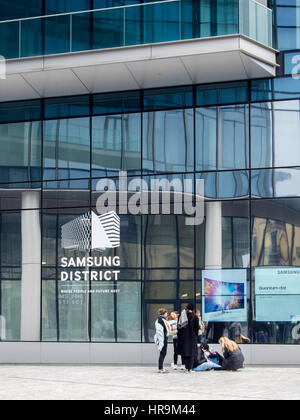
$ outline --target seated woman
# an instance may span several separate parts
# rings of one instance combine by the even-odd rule
[[[242,369],[244,365],[244,357],[242,352],[238,345],[233,341],[230,340],[226,337],[221,337],[219,341],[219,345],[220,343],[222,348],[222,353],[224,357],[224,359],[222,363],[222,368],[225,370],[230,370],[235,371],[239,369]]]
[[[206,344],[201,344],[198,353],[198,357],[196,362],[196,366],[193,371],[206,371],[214,369],[215,370],[221,370],[222,368],[220,364],[223,359],[222,356],[217,353],[215,353],[211,352],[208,345]]]

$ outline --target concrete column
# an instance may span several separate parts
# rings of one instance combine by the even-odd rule
[[[205,216],[206,214],[205,239],[205,265],[206,269],[222,269],[222,202],[210,202],[206,203]]]
[[[40,213],[39,209],[40,205],[40,193],[36,191],[22,192],[22,212],[21,216],[22,250],[22,272],[21,295],[21,341],[40,341],[41,295],[41,236]]]

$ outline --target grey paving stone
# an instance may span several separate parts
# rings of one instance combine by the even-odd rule
[[[176,400],[279,400],[300,400],[300,366],[250,366],[238,372],[199,372],[187,375],[181,371],[172,371],[165,375],[158,375],[155,366],[30,366],[1,366],[0,367],[0,400],[105,400],[109,401],[118,400],[153,400],[157,399]]]

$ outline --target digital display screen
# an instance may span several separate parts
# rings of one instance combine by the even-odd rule
[[[275,268],[255,268],[255,317],[256,321],[265,322],[263,321],[276,322],[292,322],[300,318],[300,268],[294,267],[279,267]]]
[[[247,321],[247,298],[246,285],[247,275],[246,270],[204,270],[202,280],[203,288],[203,312],[202,316],[204,321],[227,321],[232,322],[236,321],[243,322]]]

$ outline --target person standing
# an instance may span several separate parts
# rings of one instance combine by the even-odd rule
[[[206,335],[207,327],[208,323],[202,321],[200,309],[196,310],[196,316],[198,317],[199,321],[199,327],[198,340],[198,344],[205,344],[207,343],[207,339]]]
[[[179,313],[174,311],[170,313],[168,320],[169,323],[171,328],[171,335],[173,339],[174,355],[174,359],[172,365],[173,369],[176,370],[178,369],[177,362],[178,364],[178,321]]]
[[[182,356],[183,362],[185,366],[187,373],[191,373],[194,367],[194,362],[197,356],[197,342],[199,330],[199,319],[196,317],[194,307],[191,303],[182,312],[178,324],[178,354]]]
[[[154,337],[154,341],[159,351],[158,373],[169,373],[163,366],[165,358],[167,354],[168,341],[168,337],[171,333],[171,328],[167,320],[168,318],[168,311],[164,308],[158,309],[158,318],[155,324],[156,333]]]

